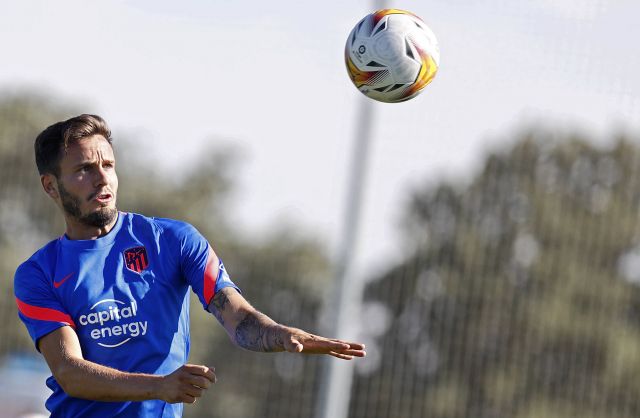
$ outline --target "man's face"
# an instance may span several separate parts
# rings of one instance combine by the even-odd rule
[[[60,175],[56,178],[59,201],[67,217],[73,218],[86,226],[103,227],[111,223],[117,215],[116,202],[118,183],[115,167],[115,160],[112,147],[105,138],[99,135],[95,135],[80,140],[70,145],[60,159]]]

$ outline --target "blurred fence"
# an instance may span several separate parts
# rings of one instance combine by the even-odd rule
[[[635,417],[640,415],[638,374],[640,370],[640,201],[639,150],[633,138],[612,138],[608,148],[597,148],[578,136],[561,137],[539,128],[513,138],[511,149],[488,156],[483,169],[464,184],[438,184],[416,190],[405,214],[407,258],[371,281],[366,290],[361,337],[368,345],[368,357],[357,362],[349,416],[366,418],[463,417],[547,418],[588,417]],[[179,182],[165,182],[160,174],[151,175],[140,161],[128,168],[122,150],[130,145],[116,136],[116,155],[126,163],[119,166],[122,209],[151,215],[176,217],[192,222],[212,241],[247,298],[275,320],[310,330],[320,329],[319,316],[330,275],[321,244],[286,230],[260,240],[233,238],[233,227],[224,222],[225,172],[210,172],[202,177],[198,167]],[[63,231],[59,215],[40,189],[32,155],[33,138],[45,125],[75,113],[66,109],[55,113],[43,98],[15,97],[0,104],[0,236],[2,285],[0,355],[36,352],[18,319],[12,294],[12,276],[17,265],[39,247]],[[195,405],[186,407],[186,417],[313,417],[319,392],[320,359],[286,354],[254,354],[233,347],[220,326],[193,301],[191,361],[215,366],[220,382]],[[138,199],[126,189],[139,189],[142,183],[155,194]]]
[[[369,352],[377,352],[374,367],[362,362],[353,392],[350,417],[559,417],[635,417],[640,415],[638,372],[640,365],[640,245],[638,214],[640,199],[639,156],[637,142],[625,137],[612,138],[608,149],[597,149],[580,137],[557,137],[553,133],[538,129],[520,136],[510,150],[489,156],[481,172],[466,185],[441,185],[416,191],[407,215],[407,234],[415,252],[403,263],[382,276],[368,288],[365,316],[372,336]]]

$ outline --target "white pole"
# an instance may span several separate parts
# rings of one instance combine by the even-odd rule
[[[347,192],[341,240],[335,266],[335,283],[331,298],[327,304],[327,316],[330,325],[329,334],[338,338],[355,338],[361,319],[361,308],[364,285],[361,278],[354,274],[353,262],[357,253],[357,244],[360,227],[361,210],[364,193],[369,156],[370,140],[372,135],[374,107],[371,99],[360,99],[354,146],[351,157],[349,182]],[[328,356],[322,362],[320,392],[316,410],[316,418],[347,418],[351,394],[354,362],[340,361]],[[385,0],[373,0],[374,10],[385,8]]]
[[[335,282],[331,297],[327,304],[328,311],[326,317],[329,321],[330,328],[327,332],[338,338],[354,338],[359,324],[363,287],[362,280],[354,274],[353,267],[354,256],[357,252],[357,240],[359,231],[362,200],[365,184],[369,150],[369,139],[371,135],[373,104],[370,99],[363,99],[360,103],[356,139],[352,152],[350,177],[347,195],[342,236],[335,267]],[[320,392],[317,411],[317,418],[347,418],[353,375],[353,361],[340,361],[331,357],[323,358]]]

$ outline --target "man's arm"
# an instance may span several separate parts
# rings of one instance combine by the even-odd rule
[[[168,375],[164,376],[124,372],[88,361],[83,358],[79,341],[76,332],[70,327],[64,326],[39,339],[39,349],[44,356],[55,379],[69,396],[100,401],[141,401],[151,399],[160,399],[172,403],[182,402],[193,403],[215,380],[214,371],[205,366],[187,364]]]
[[[362,357],[366,355],[363,344],[350,342],[318,336],[299,329],[286,326],[277,323],[267,316],[257,310],[235,289],[231,287],[225,287],[215,294],[207,309],[215,315],[218,320],[224,327],[231,340],[240,347],[253,351],[266,352],[276,352],[280,351],[299,352],[310,354],[327,354],[342,359],[349,360],[355,357]]]

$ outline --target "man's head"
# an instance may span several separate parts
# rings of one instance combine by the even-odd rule
[[[59,122],[48,127],[36,138],[35,145],[36,162],[44,190],[63,210],[68,226],[70,222],[80,226],[102,228],[112,223],[117,215],[116,200],[118,181],[115,170],[115,160],[111,143],[111,132],[105,121],[98,116],[84,114],[65,121]]]

